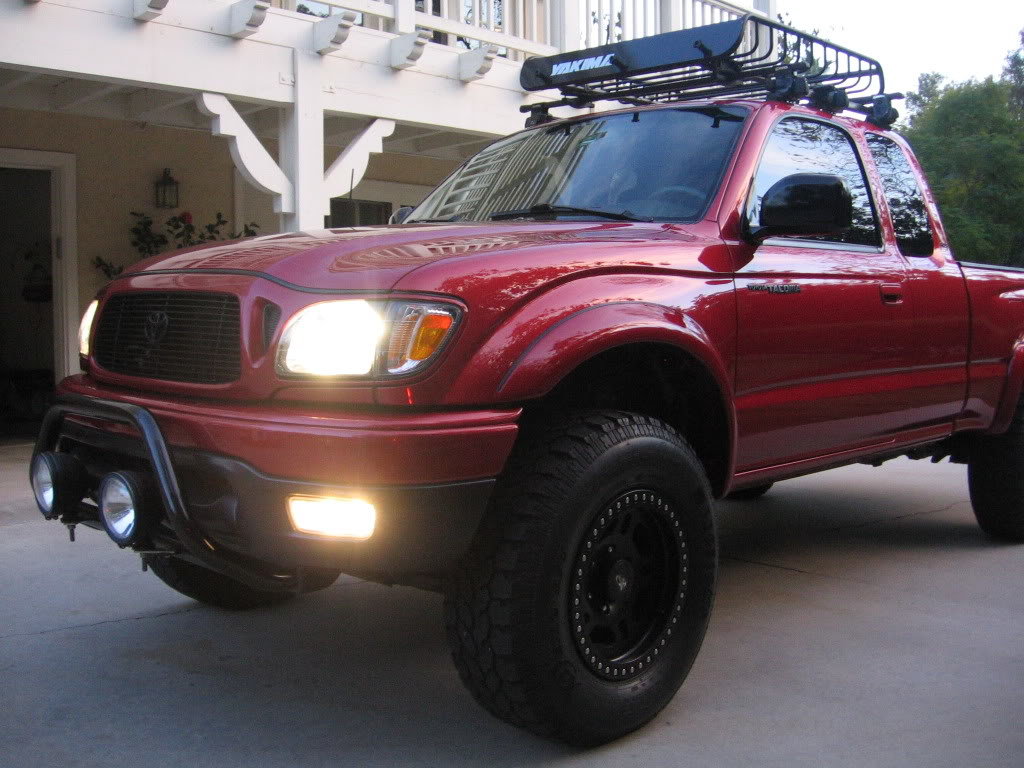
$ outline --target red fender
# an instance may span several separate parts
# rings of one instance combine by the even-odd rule
[[[1007,374],[1006,385],[996,411],[995,418],[988,432],[992,434],[1001,434],[1007,431],[1017,410],[1024,384],[1024,337],[1020,337],[1014,345]]]

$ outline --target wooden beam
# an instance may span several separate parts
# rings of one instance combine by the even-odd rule
[[[33,72],[24,72],[13,70],[4,70],[0,72],[0,93],[12,91],[25,85],[37,79],[39,75]]]
[[[161,113],[194,102],[195,94],[150,90],[146,89],[132,94],[128,97],[128,115],[129,119],[146,122],[152,121]]]
[[[264,0],[239,0],[230,7],[228,33],[234,37],[241,39],[255,34],[266,20],[269,3]]]
[[[68,110],[105,97],[127,87],[120,84],[101,83],[79,80],[67,80],[53,87],[52,92],[52,100],[53,108],[58,111]]]
[[[236,110],[240,115],[245,116],[257,113],[269,109],[274,109],[278,108],[273,105],[246,103],[236,103],[234,105]]]
[[[139,21],[148,22],[160,16],[163,12],[168,4],[169,0],[133,0],[134,4],[133,11],[134,18]]]
[[[231,154],[237,168],[247,181],[258,189],[274,196],[274,211],[281,213],[290,213],[294,211],[294,188],[292,182],[267,151],[227,98],[220,94],[204,93],[197,97],[197,106],[202,113],[210,117],[213,136],[228,137]]]
[[[463,134],[455,134],[450,132],[446,132],[428,140],[428,139],[421,140],[414,143],[415,149],[420,152],[443,148],[446,149],[454,149],[460,147],[484,142],[493,140],[486,137],[476,136],[467,136]]]
[[[342,13],[332,15],[314,24],[312,29],[313,49],[322,56],[339,50],[348,38],[351,29],[357,18],[357,14],[351,11],[343,11]]]

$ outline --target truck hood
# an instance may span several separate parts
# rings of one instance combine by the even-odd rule
[[[677,245],[699,238],[676,225],[624,222],[532,221],[478,224],[428,224],[294,232],[199,247],[150,258],[125,271],[125,275],[159,271],[201,271],[258,274],[298,286],[325,289],[374,290],[385,291],[394,288],[406,275],[432,264],[433,277],[441,281],[469,277],[497,259],[505,264],[522,259],[522,268],[537,266],[536,255],[543,253],[545,266],[581,264],[585,248],[588,262],[600,261],[602,251],[612,261],[621,261],[628,252],[635,255],[624,260],[635,263],[638,248],[672,241]],[[451,262],[449,268],[437,262]]]

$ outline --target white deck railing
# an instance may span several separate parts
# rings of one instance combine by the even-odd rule
[[[434,42],[473,49],[483,44],[497,46],[501,55],[517,61],[532,55],[544,55],[644,37],[662,32],[725,21],[750,12],[770,13],[775,0],[752,0],[749,6],[723,0],[386,0],[277,0],[282,8],[322,15],[348,10],[359,13],[361,25],[399,33],[410,32],[417,28],[432,31]]]

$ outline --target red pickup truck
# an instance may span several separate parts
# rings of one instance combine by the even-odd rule
[[[458,672],[474,696],[494,714],[543,734],[584,745],[607,741],[643,725],[671,699],[694,662],[712,609],[717,563],[713,499],[763,494],[776,481],[854,462],[881,462],[901,455],[966,462],[976,518],[992,537],[1024,541],[1024,417],[1019,407],[1024,371],[1024,270],[956,260],[923,176],[907,144],[887,127],[896,116],[884,91],[860,98],[851,84],[882,76],[874,61],[777,25],[748,19],[526,62],[523,87],[562,91],[562,99],[529,107],[531,128],[494,143],[465,163],[396,226],[280,234],[155,257],[112,281],[89,308],[81,333],[83,373],[66,379],[42,429],[30,475],[44,517],[104,530],[170,586],[201,601],[229,608],[255,607],[328,586],[341,571],[371,580],[444,590],[447,631]],[[609,99],[626,106],[553,121],[546,110]],[[846,54],[846,68],[829,65],[828,50]]]

